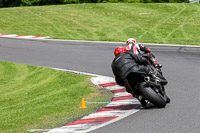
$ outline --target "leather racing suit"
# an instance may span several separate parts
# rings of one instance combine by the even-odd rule
[[[118,85],[125,86],[127,92],[132,93],[132,91],[135,89],[132,89],[127,79],[131,73],[133,77],[136,74],[144,75],[148,75],[149,72],[150,74],[150,70],[147,66],[143,66],[146,65],[148,63],[147,59],[142,57],[141,55],[133,54],[133,52],[127,51],[128,52],[121,53],[115,57],[111,65],[112,70],[114,75],[115,75],[115,79]]]
[[[152,52],[151,54],[151,49],[144,46],[145,45],[139,44],[130,43],[130,45],[129,43],[126,47],[127,51],[131,51],[132,52],[135,54],[141,54],[148,59],[149,59],[150,62],[155,66],[158,64],[155,58],[155,56]],[[142,50],[144,53],[141,53]]]

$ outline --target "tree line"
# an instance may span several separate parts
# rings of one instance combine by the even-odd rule
[[[188,0],[0,0],[0,7],[8,7],[25,6],[31,6],[48,5],[64,4],[68,4],[83,3],[114,3],[123,2],[132,3],[136,2],[149,3],[170,3],[174,2],[179,3],[187,1]]]

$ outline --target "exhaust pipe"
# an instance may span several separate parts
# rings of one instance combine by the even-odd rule
[[[145,78],[144,76],[144,81],[148,83],[150,82],[150,78],[151,77],[147,76]]]

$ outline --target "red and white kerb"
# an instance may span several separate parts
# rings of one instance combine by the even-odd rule
[[[50,133],[72,133],[70,132],[77,133],[84,133],[98,128],[103,126],[104,125],[108,124],[123,118],[136,112],[139,111],[140,104],[138,100],[131,95],[130,93],[126,92],[125,88],[121,86],[118,86],[115,81],[114,78],[108,77],[93,77],[91,80],[95,85],[103,87],[110,90],[113,94],[113,97],[110,103],[109,103],[104,107],[96,112],[82,118],[71,123],[67,124],[62,127],[53,129],[47,132]]]
[[[1,34],[0,32],[0,37],[13,38],[17,38],[30,39],[40,39],[51,38],[47,36],[37,36],[27,35],[23,35],[9,34]]]

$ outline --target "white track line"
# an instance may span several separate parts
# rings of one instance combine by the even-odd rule
[[[77,71],[64,69],[56,68],[51,68],[53,69],[66,72],[78,74],[83,75],[92,76],[106,78],[106,77],[109,78],[106,76],[98,75],[96,74],[88,73]],[[47,67],[50,68],[52,67]]]
[[[46,36],[38,38],[28,37],[30,38],[24,37],[26,36],[22,37],[12,37],[15,36],[19,36],[15,34],[10,34],[1,36],[1,32],[0,34],[0,37],[14,38],[23,39],[32,39],[30,40],[37,39],[43,39],[49,41],[53,41],[68,42],[74,42],[87,43],[99,44],[97,43],[105,44],[112,44],[121,45],[125,45],[125,42],[118,42],[102,41],[94,41],[78,40],[69,40],[53,39],[46,39],[48,38],[52,38],[48,36]],[[147,43],[142,43],[141,41],[141,44],[148,45],[158,46],[171,47],[189,47],[196,48],[200,48],[200,46],[196,45],[187,45],[171,44],[163,44]]]
[[[98,44],[96,43],[107,44],[112,44],[121,45],[125,45],[125,42],[117,42],[103,41],[93,41],[79,40],[67,40],[53,39],[44,39],[50,41],[54,41],[69,42],[74,42],[87,43],[91,43]],[[200,46],[196,45],[186,45],[172,44],[163,44],[149,43],[143,43],[141,42],[140,44],[148,45],[161,46],[165,46],[172,47],[170,46],[175,47],[196,47],[200,48]]]

